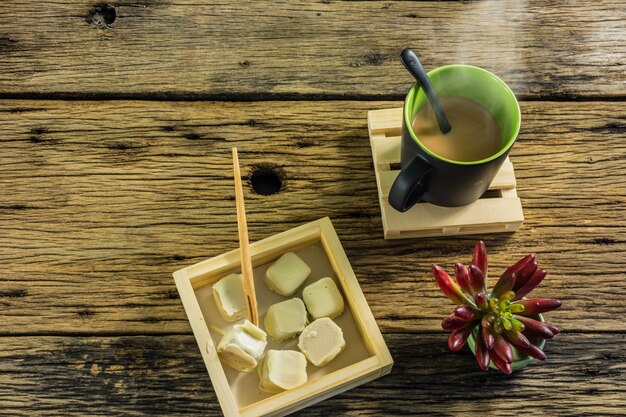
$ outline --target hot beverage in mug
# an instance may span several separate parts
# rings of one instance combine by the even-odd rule
[[[414,84],[405,98],[403,112],[401,150],[401,169],[390,190],[388,198],[389,204],[398,211],[405,212],[419,201],[450,207],[467,205],[480,198],[488,188],[515,142],[521,123],[521,114],[516,97],[504,82],[486,70],[468,65],[449,65],[429,72],[428,77],[452,128],[445,135],[441,131],[425,93],[419,82]]]
[[[424,106],[417,114],[413,121],[412,126],[414,132],[424,146],[434,153],[448,159],[466,162],[480,160],[495,154],[499,151],[501,144],[501,133],[497,122],[488,110],[478,103],[467,98],[455,96],[449,96],[440,98],[441,105],[452,127],[451,131],[445,134],[441,133],[437,120],[431,106]]]

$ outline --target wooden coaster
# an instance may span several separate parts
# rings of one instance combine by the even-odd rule
[[[396,239],[420,237],[463,235],[504,232],[514,232],[519,228],[524,219],[521,202],[516,193],[516,181],[512,163],[507,158],[485,195],[475,202],[463,207],[442,207],[423,202],[419,202],[407,212],[401,213],[392,208],[387,201],[390,189],[399,171],[402,116],[402,108],[368,111],[368,125],[385,239]]]

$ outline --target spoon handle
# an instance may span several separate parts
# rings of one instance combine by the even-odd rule
[[[441,106],[441,104],[434,90],[427,74],[417,56],[410,48],[406,48],[401,52],[400,57],[403,64],[419,83],[425,92],[428,99],[432,106],[436,116],[440,129],[443,134],[447,134],[451,130],[451,126]]]

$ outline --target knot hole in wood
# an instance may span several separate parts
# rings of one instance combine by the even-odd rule
[[[94,6],[88,13],[85,18],[86,22],[90,24],[99,29],[106,29],[110,27],[115,21],[117,16],[115,7],[109,4],[102,3]]]
[[[262,195],[271,195],[277,193],[283,189],[286,176],[284,170],[277,165],[265,163],[259,163],[261,164],[252,165],[250,170],[249,181],[251,187],[254,193]]]

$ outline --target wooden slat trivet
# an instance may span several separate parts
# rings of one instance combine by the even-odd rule
[[[442,207],[423,202],[419,202],[407,212],[401,213],[392,208],[387,201],[390,188],[399,172],[402,114],[402,108],[368,111],[368,125],[378,191],[385,240],[420,237],[444,236],[504,232],[514,232],[520,227],[524,219],[521,202],[516,192],[516,181],[512,163],[507,158],[484,196],[475,202],[463,207]]]

